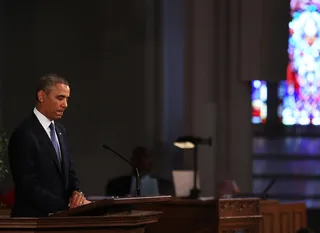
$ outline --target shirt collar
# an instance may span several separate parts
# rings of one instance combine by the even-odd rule
[[[40,112],[38,111],[36,107],[35,106],[33,113],[34,111],[34,113],[41,124],[46,131],[49,127],[51,123],[54,123],[54,121],[51,121]]]

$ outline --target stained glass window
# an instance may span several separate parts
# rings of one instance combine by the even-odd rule
[[[319,55],[320,51],[320,40],[319,36],[320,22],[320,0],[292,0],[290,1],[292,19],[289,25],[288,57],[289,61],[287,69],[287,81],[280,83],[278,91],[279,95],[280,103],[278,111],[278,115],[284,125],[307,125],[311,124],[316,125],[320,125],[320,59]]]
[[[267,119],[267,102],[266,104],[267,98],[267,88],[266,83],[267,82],[263,81],[256,80],[252,82],[252,123],[257,124],[261,123],[265,123]]]
[[[285,81],[279,83],[278,92],[279,103],[278,108],[278,116],[284,125],[320,125],[320,35],[320,0],[291,0],[290,3],[292,20],[289,23],[288,56],[287,76]],[[267,88],[265,84],[257,85],[257,81],[253,81],[252,98],[252,104],[253,108],[252,119],[252,123],[266,123],[267,109],[265,96],[260,96],[261,86],[266,92]],[[263,109],[265,115],[262,117],[260,114]]]

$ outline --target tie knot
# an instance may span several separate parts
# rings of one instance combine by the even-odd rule
[[[53,131],[55,130],[55,126],[52,122],[49,126],[50,130]]]

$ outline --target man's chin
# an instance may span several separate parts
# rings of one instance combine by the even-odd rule
[[[58,120],[62,118],[63,116],[63,114],[59,114],[55,116],[55,120]]]

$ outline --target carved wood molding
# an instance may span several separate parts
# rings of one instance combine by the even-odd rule
[[[243,217],[248,216],[252,217],[253,216],[260,216],[260,210],[259,199],[255,198],[244,198],[242,199],[221,199],[219,200],[219,204],[218,213],[219,217],[230,217],[230,216],[234,217],[238,217],[242,216]]]

